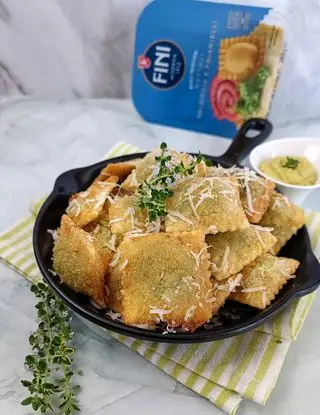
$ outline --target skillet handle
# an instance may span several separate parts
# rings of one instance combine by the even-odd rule
[[[267,139],[271,133],[273,128],[271,123],[266,119],[256,118],[252,118],[244,123],[238,131],[227,151],[220,157],[222,162],[229,165],[240,164],[241,161],[246,158],[253,149],[260,144],[265,141],[266,137]],[[258,131],[258,135],[251,137],[247,134],[252,130]]]

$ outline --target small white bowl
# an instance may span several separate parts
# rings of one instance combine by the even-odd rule
[[[257,147],[250,153],[249,160],[253,169],[262,176],[276,183],[279,189],[295,203],[301,204],[310,192],[320,187],[320,138],[308,138],[302,137],[300,138],[291,138],[279,139],[267,142]],[[291,185],[275,179],[267,175],[259,169],[259,165],[263,160],[272,158],[279,156],[305,156],[312,164],[315,168],[318,176],[317,181],[314,185],[308,186]]]

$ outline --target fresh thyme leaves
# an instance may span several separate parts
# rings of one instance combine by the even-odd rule
[[[59,408],[57,412],[61,415],[70,415],[80,410],[78,406],[77,394],[79,391],[79,386],[74,386],[72,381],[73,373],[71,369],[73,361],[72,356],[76,350],[68,345],[73,337],[73,333],[69,323],[69,319],[68,312],[65,306],[51,291],[44,283],[40,283],[31,287],[31,290],[38,300],[36,307],[39,321],[38,328],[28,339],[32,349],[32,354],[26,356],[25,361],[25,365],[32,372],[33,380],[22,380],[21,382],[28,390],[31,395],[20,403],[25,406],[31,405],[34,411],[38,411],[42,413],[55,412],[56,406]]]
[[[158,173],[148,181],[144,181],[139,187],[139,207],[148,211],[148,217],[150,222],[155,221],[159,217],[167,215],[165,200],[173,196],[173,191],[170,187],[177,179],[178,175],[183,176],[193,175],[196,165],[204,161],[207,165],[211,165],[211,161],[206,159],[199,153],[190,164],[186,165],[181,161],[179,164],[173,165],[171,156],[167,151],[167,144],[163,142],[160,146],[161,154],[155,158],[155,159],[159,166]]]
[[[295,158],[288,156],[286,158],[286,162],[283,163],[282,166],[283,167],[285,168],[296,169],[299,163],[299,160]]]

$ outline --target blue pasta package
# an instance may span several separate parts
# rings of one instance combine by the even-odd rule
[[[252,117],[267,117],[281,67],[284,48],[284,34],[282,28],[268,23],[268,14],[271,8],[191,0],[156,0],[147,5],[140,15],[137,25],[133,69],[132,92],[133,101],[138,112],[146,121],[232,138],[243,122]]]

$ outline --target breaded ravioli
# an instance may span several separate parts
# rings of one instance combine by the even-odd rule
[[[241,286],[237,287],[235,292],[231,293],[230,299],[261,309],[266,308],[276,296],[280,290],[293,275],[299,267],[299,263],[298,260],[281,257],[276,257],[268,253],[265,253],[259,257],[241,271],[243,276],[241,283]]]
[[[173,235],[163,233],[153,234],[132,238],[125,238],[119,247],[119,254],[116,265],[121,272],[123,317],[125,324],[150,324],[164,322],[173,327],[181,327],[187,330],[193,331],[210,319],[212,315],[210,297],[211,289],[209,263],[206,244],[204,238],[204,234],[200,232],[192,232]]]
[[[165,221],[166,232],[170,233],[175,232],[181,232],[195,230],[200,230],[207,233],[213,233],[231,231],[248,227],[249,223],[247,219],[240,200],[238,181],[232,177],[195,177],[185,180],[175,186],[173,197],[167,200],[167,215]]]
[[[126,162],[110,163],[101,171],[100,176],[101,178],[105,177],[116,176],[120,178],[118,179],[124,180],[138,165],[141,161],[143,159],[134,159]]]
[[[128,192],[134,193],[137,189],[139,185],[151,175],[152,175],[154,170],[157,166],[155,158],[158,153],[157,151],[152,151],[145,156],[137,166],[125,180],[122,185],[122,189]]]
[[[102,212],[106,201],[110,196],[111,191],[114,189],[118,181],[118,176],[112,176],[101,180],[95,180],[87,190],[82,192],[77,193],[71,196],[66,212],[76,225],[80,227],[84,227],[91,222],[96,220]]]
[[[210,255],[211,267],[212,274],[218,281],[226,278],[233,274],[238,273],[243,267],[251,262],[257,257],[263,253],[268,251],[276,243],[276,238],[271,234],[270,229],[254,225],[250,225],[248,228],[233,232],[219,233],[215,235],[206,235],[206,241],[208,245],[208,251]]]
[[[273,228],[272,234],[277,238],[277,241],[270,252],[276,255],[287,242],[305,223],[305,217],[302,209],[289,201],[285,196],[275,191],[274,191],[272,195],[269,207],[265,214],[260,222],[260,225]]]
[[[210,294],[210,300],[212,304],[212,312],[214,316],[229,297],[231,293],[235,291],[240,284],[242,279],[242,274],[236,274],[226,279],[221,281],[216,280],[215,277],[211,278],[212,287],[212,291]]]
[[[58,275],[62,281],[76,292],[86,294],[100,307],[106,307],[105,298],[104,279],[108,266],[108,262],[106,259],[96,247],[92,235],[77,227],[67,215],[63,215],[61,221],[61,225],[58,233],[58,237],[53,249],[53,264],[54,270]]]
[[[116,199],[109,207],[109,218],[111,229],[113,234],[118,235],[122,235],[128,232],[137,231],[145,232],[147,225],[147,214],[146,210],[142,210],[138,205],[138,199],[136,195],[127,195],[123,197]]]
[[[92,231],[91,235],[96,248],[105,256],[108,263],[113,254],[116,250],[117,239],[116,235],[112,234],[110,225],[108,220],[100,220]]]
[[[270,203],[272,193],[275,187],[275,183],[261,177],[256,176],[257,180],[253,180],[246,182],[242,183],[240,193],[240,197],[244,207],[249,222],[254,224],[259,223],[263,215],[266,211]]]
[[[270,203],[272,193],[275,187],[274,183],[258,175],[247,167],[241,168],[234,166],[230,168],[224,168],[221,166],[216,166],[208,168],[208,176],[213,177],[217,176],[224,177],[234,177],[239,181],[240,189],[240,196],[245,212],[250,223],[258,223],[267,209]]]
[[[160,153],[159,149],[156,149],[146,155],[132,172],[125,180],[122,185],[122,189],[128,192],[134,193],[138,188],[138,186],[147,180],[150,180],[155,173],[159,167],[158,163],[156,160],[156,158]],[[167,153],[171,158],[171,163],[177,164],[184,163],[185,166],[189,165],[193,160],[192,156],[186,153],[180,153],[170,148]],[[207,167],[203,161],[196,166],[195,170],[195,174],[199,176],[205,176],[207,171]]]

